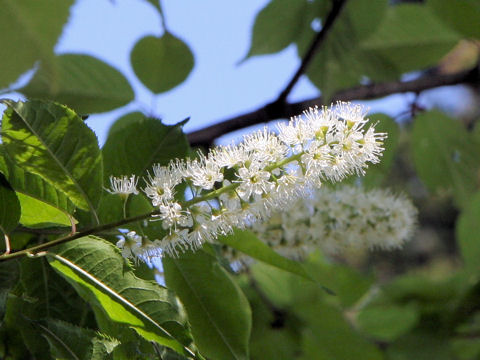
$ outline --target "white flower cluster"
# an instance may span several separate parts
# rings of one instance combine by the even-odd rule
[[[293,118],[290,122],[279,124],[278,135],[265,129],[246,136],[241,144],[214,148],[206,155],[200,154],[196,159],[176,160],[165,166],[156,165],[149,176],[144,191],[158,211],[157,219],[161,221],[167,236],[144,244],[137,252],[146,257],[161,255],[165,251],[172,255],[185,249],[196,249],[204,243],[215,240],[219,234],[229,234],[234,227],[243,228],[269,217],[272,212],[288,205],[312,188],[320,186],[323,181],[338,181],[352,174],[362,174],[369,163],[377,163],[383,150],[384,133],[376,133],[373,126],[366,128],[365,110],[360,106],[347,103],[338,103],[330,108],[311,108],[301,116]],[[192,194],[190,199],[181,202],[175,196],[178,191],[185,192]]]
[[[325,187],[312,192],[312,195],[296,202],[286,210],[273,214],[267,222],[252,224],[252,229],[258,237],[279,253],[290,258],[301,259],[314,250],[322,249],[324,253],[331,255],[338,253],[347,248],[354,249],[378,248],[388,250],[399,248],[412,237],[416,224],[417,210],[405,196],[396,196],[386,190],[376,190],[366,191],[359,187],[345,186],[335,190]],[[225,248],[225,255],[232,260],[239,259],[233,250]]]

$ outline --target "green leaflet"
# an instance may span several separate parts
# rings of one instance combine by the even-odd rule
[[[194,56],[186,43],[169,32],[165,32],[162,37],[148,36],[144,37],[136,43],[131,53],[131,64],[136,75],[139,79],[148,89],[157,94],[167,91],[175,87],[181,83],[187,78],[194,66]]]
[[[4,114],[2,124],[2,138],[6,152],[15,164],[21,167],[26,171],[36,174],[65,194],[79,208],[90,211],[96,217],[95,209],[102,194],[102,159],[95,135],[73,111],[64,106],[54,103],[35,100],[27,102],[15,102],[7,100],[3,102],[8,106]]]
[[[213,256],[200,249],[194,253],[190,252],[182,253],[178,258],[164,257],[163,264],[167,286],[175,291],[184,305],[192,328],[192,333],[199,350],[201,354],[213,360],[234,359],[249,359],[248,343],[251,326],[251,313],[248,302],[241,290],[228,274],[220,265]]]
[[[56,247],[49,257],[50,265],[64,277],[77,291],[80,296],[94,306],[97,310],[101,309],[111,321],[133,329],[146,339],[169,347],[185,355],[191,354],[190,350],[180,343],[187,339],[181,316],[174,297],[168,290],[153,282],[140,279],[135,276],[118,251],[113,245],[99,238],[89,236]]]
[[[50,0],[40,2],[36,0],[0,0],[0,41],[1,45],[0,58],[1,69],[0,74],[0,88],[4,88],[17,79],[20,75],[34,66],[35,61],[42,60],[48,69],[52,69],[54,57],[53,49],[69,16],[69,10],[74,0]]]
[[[68,106],[80,114],[88,114],[108,111],[127,104],[135,98],[133,91],[127,79],[117,69],[94,57],[86,55],[70,54],[64,54],[56,57],[53,72],[42,64],[30,82],[25,86],[18,90],[30,98],[36,98],[53,100]]]

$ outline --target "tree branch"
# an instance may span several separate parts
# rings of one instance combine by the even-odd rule
[[[256,110],[228,119],[218,122],[215,124],[199,130],[186,134],[192,146],[210,146],[214,140],[224,134],[250,126],[267,122],[278,119],[291,117],[300,114],[306,109],[313,106],[323,104],[322,97],[316,97],[298,102],[292,103],[274,101]],[[397,93],[418,92],[443,86],[462,84],[476,84],[480,83],[480,67],[477,66],[473,69],[452,74],[430,74],[411,81],[396,81],[374,84],[365,85],[339,91],[333,96],[332,101],[340,101],[363,100],[378,98]]]
[[[346,4],[347,0],[332,0],[332,8],[329,13],[321,30],[317,34],[314,39],[306,53],[298,69],[289,82],[286,87],[280,94],[277,100],[280,103],[284,103],[293,88],[303,73],[304,73],[311,62],[316,52],[326,38],[336,20],[345,4]]]
[[[99,233],[103,231],[113,229],[129,223],[146,219],[159,214],[158,210],[151,211],[152,212],[124,219],[111,223],[80,231],[74,234],[58,238],[54,240],[38,245],[22,250],[17,251],[12,253],[0,255],[0,262],[10,260],[15,258],[29,255],[33,256],[36,254],[54,246],[58,245],[86,236]]]

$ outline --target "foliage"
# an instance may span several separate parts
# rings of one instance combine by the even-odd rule
[[[333,255],[316,251],[301,259],[286,258],[273,250],[257,233],[240,228],[201,249],[163,258],[163,264],[132,264],[114,244],[137,239],[162,238],[167,233],[161,222],[149,221],[159,210],[143,195],[109,194],[110,177],[135,175],[144,189],[152,166],[195,156],[182,129],[187,119],[171,126],[137,111],[120,116],[110,129],[106,142],[101,149],[96,136],[83,120],[85,114],[106,112],[128,104],[136,97],[128,80],[121,72],[100,59],[84,54],[55,54],[54,48],[68,19],[73,1],[45,0],[0,0],[0,64],[0,88],[4,88],[0,152],[0,232],[4,239],[0,247],[0,358],[5,359],[345,359],[480,359],[480,239],[478,228],[480,213],[480,128],[478,118],[466,119],[413,105],[406,121],[396,121],[382,113],[369,116],[377,130],[388,132],[382,163],[370,167],[365,177],[352,177],[345,182],[362,183],[366,189],[388,186],[413,196],[420,213],[417,235],[403,250],[369,252],[363,249]],[[257,15],[252,28],[251,46],[243,62],[293,46],[302,61],[310,49],[315,53],[302,71],[321,93],[325,104],[343,91],[381,81],[398,82],[407,71],[423,80],[442,72],[446,57],[461,40],[479,41],[480,1],[432,0],[417,2],[314,0],[271,0]],[[154,95],[164,93],[187,81],[197,60],[187,43],[165,28],[165,14],[159,1],[148,0],[164,28],[163,35],[142,37],[132,48],[129,61],[137,78]],[[245,263],[230,263],[224,255],[225,248],[249,257]],[[324,38],[313,46],[336,5],[340,9]],[[17,79],[32,68],[35,73],[26,85],[18,86]],[[178,202],[188,195],[183,184],[175,189]],[[25,101],[7,100],[13,90],[25,97]]]

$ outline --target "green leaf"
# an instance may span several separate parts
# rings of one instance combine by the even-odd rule
[[[122,116],[116,120],[115,121],[111,126],[108,131],[107,138],[111,136],[112,134],[118,130],[120,130],[129,125],[135,123],[144,121],[144,120],[146,116],[142,113],[137,111],[138,112],[134,112],[128,113]]]
[[[415,306],[400,306],[391,304],[391,305],[370,306],[361,310],[357,317],[357,322],[360,328],[368,334],[376,339],[383,341],[393,341],[413,328],[419,320],[419,314]]]
[[[9,294],[7,302],[7,307],[3,327],[9,335],[9,340],[11,342],[10,336],[12,336],[14,340],[13,342],[20,342],[28,349],[29,357],[22,357],[25,358],[32,358],[42,360],[50,360],[51,358],[47,341],[42,337],[35,326],[35,321],[39,321],[39,317],[35,314],[35,299],[32,300],[12,294]],[[19,351],[19,349],[13,349],[13,352]]]
[[[34,228],[38,227],[61,226],[66,226],[70,227],[72,224],[68,215],[54,207],[34,198],[25,195],[20,193],[17,193],[21,208],[21,213],[20,222],[23,226]]]
[[[462,258],[467,270],[480,273],[480,262],[478,261],[480,257],[480,233],[478,230],[478,225],[480,217],[480,192],[478,192],[472,197],[471,201],[465,209],[461,213],[458,219],[456,227],[456,235]]]
[[[33,67],[35,62],[40,59],[47,64],[47,68],[51,68],[53,60],[53,49],[69,16],[69,9],[74,0],[48,0],[40,2],[36,0],[0,0],[0,7],[0,41],[1,45],[0,58],[1,69],[0,74],[0,89],[5,87],[16,80],[21,74]]]
[[[22,194],[35,199],[69,214],[73,214],[75,207],[66,194],[59,190],[54,186],[44,180],[39,176],[23,169],[15,164],[14,162],[4,150],[4,145],[0,145],[0,170],[7,178],[9,182],[18,194]]]
[[[193,336],[201,354],[213,360],[234,359],[248,359],[248,344],[251,326],[251,312],[247,300],[239,287],[219,264],[214,257],[202,250],[201,250],[194,253],[188,251],[182,254],[178,258],[164,257],[163,264],[167,286],[175,291],[185,307],[192,329]]]
[[[361,48],[365,51],[377,54],[393,65],[398,73],[402,73],[423,68],[434,65],[458,42],[459,36],[441,23],[430,10],[427,6],[420,4],[399,4],[388,9],[377,32],[361,43]]]
[[[19,278],[19,265],[17,261],[5,261],[0,263],[0,325],[3,320],[6,305],[7,297],[10,291],[16,284]]]
[[[273,250],[266,244],[257,238],[255,234],[247,230],[234,230],[233,235],[223,236],[219,236],[218,241],[244,253],[251,257],[288,272],[298,275],[309,280],[312,280],[312,278],[303,267],[300,263],[297,262],[284,257],[280,255]]]
[[[2,124],[2,136],[6,151],[10,157],[18,166],[41,177],[69,197],[72,202],[81,209],[88,210],[95,216],[95,208],[102,194],[102,159],[95,135],[73,111],[64,106],[52,103],[35,100],[27,102],[19,102],[5,101],[8,107],[4,114]]]
[[[0,231],[4,234],[8,234],[15,229],[19,221],[20,217],[21,210],[19,201],[15,192],[10,185],[3,174],[0,173]]]
[[[151,170],[153,165],[159,163],[165,165],[172,159],[185,157],[189,151],[189,146],[188,141],[185,135],[182,131],[183,122],[176,125],[163,125],[158,119],[133,116],[130,118],[120,118],[121,125],[113,125],[113,131],[111,131],[102,150],[104,162],[104,178],[105,186],[109,186],[109,176],[118,176],[134,174],[138,176],[146,176],[147,170]]]
[[[390,78],[395,75],[390,68],[390,64],[375,54],[360,50],[360,42],[376,30],[384,16],[387,5],[387,0],[359,0],[347,2],[325,40],[321,45],[315,57],[307,70],[307,75],[314,85],[322,90],[322,95],[327,99],[338,89],[346,88],[359,83],[362,78],[366,75],[376,79],[383,79]],[[305,31],[297,42],[299,56],[303,57],[316,34],[312,29]]]
[[[459,338],[455,339],[455,338],[451,340],[451,347],[456,356],[455,359],[464,360],[478,359],[480,352],[480,340],[475,337],[471,338]]]
[[[447,24],[453,29],[457,31],[466,37],[480,39],[480,28],[478,25],[480,22],[480,1],[476,0],[465,0],[461,1],[453,0],[428,0],[427,4],[442,21]]]
[[[42,64],[30,82],[24,87],[18,90],[30,98],[36,98],[53,100],[68,106],[80,114],[88,114],[108,111],[128,104],[134,97],[134,93],[127,79],[116,69],[96,58],[88,55],[64,54],[56,57],[54,72],[50,71]]]
[[[18,333],[28,349],[36,359],[51,359],[48,343],[41,335],[40,329],[37,325],[47,317],[51,317],[75,323],[82,321],[89,326],[89,306],[78,297],[72,287],[50,268],[43,257],[32,259],[26,257],[20,260],[20,278],[14,292],[9,293],[5,318],[5,325],[9,333]]]
[[[295,41],[299,33],[302,28],[307,14],[308,2],[303,0],[292,1],[288,0],[272,0],[257,14],[253,28],[250,48],[246,58],[256,55],[275,53],[282,50]]]
[[[340,310],[324,302],[316,302],[306,306],[299,307],[294,309],[306,325],[308,330],[303,331],[303,354],[299,359],[309,359],[328,360],[332,359],[339,360],[379,360],[383,359],[382,353],[372,344],[368,342],[356,332],[352,328],[349,323],[347,323],[343,314]]]
[[[159,13],[162,14],[163,12],[161,7],[160,0],[145,0],[154,6]]]
[[[442,189],[453,190],[454,197],[458,205],[464,206],[478,187],[476,172],[480,169],[479,147],[460,122],[456,121],[437,111],[419,114],[415,120],[412,136],[414,164],[420,178],[430,190],[435,191]]]
[[[181,83],[187,78],[194,66],[194,58],[192,53],[188,46],[180,39],[166,31],[162,37],[148,36],[141,38],[135,45],[131,53],[131,64],[136,75],[139,79],[148,89],[157,94],[167,91],[175,87]]]
[[[417,330],[409,333],[397,340],[397,341],[387,348],[387,358],[393,360],[408,360],[412,359],[419,360],[429,360],[433,359],[438,360],[449,360],[456,359],[453,355],[449,345],[449,339],[445,336],[430,331],[422,330]]]
[[[118,340],[103,337],[98,333],[91,330],[79,327],[72,324],[54,319],[47,319],[46,326],[39,324],[40,331],[50,345],[50,349],[53,357],[61,359],[94,360],[106,359],[115,347],[119,345]]]
[[[153,282],[140,279],[135,276],[118,251],[113,245],[99,238],[89,236],[57,246],[49,257],[50,265],[74,287],[80,296],[109,317],[111,321],[132,328],[147,340],[157,342],[162,345],[167,346],[185,355],[191,352],[179,342],[185,340],[185,332],[179,310],[173,296],[168,290]]]

